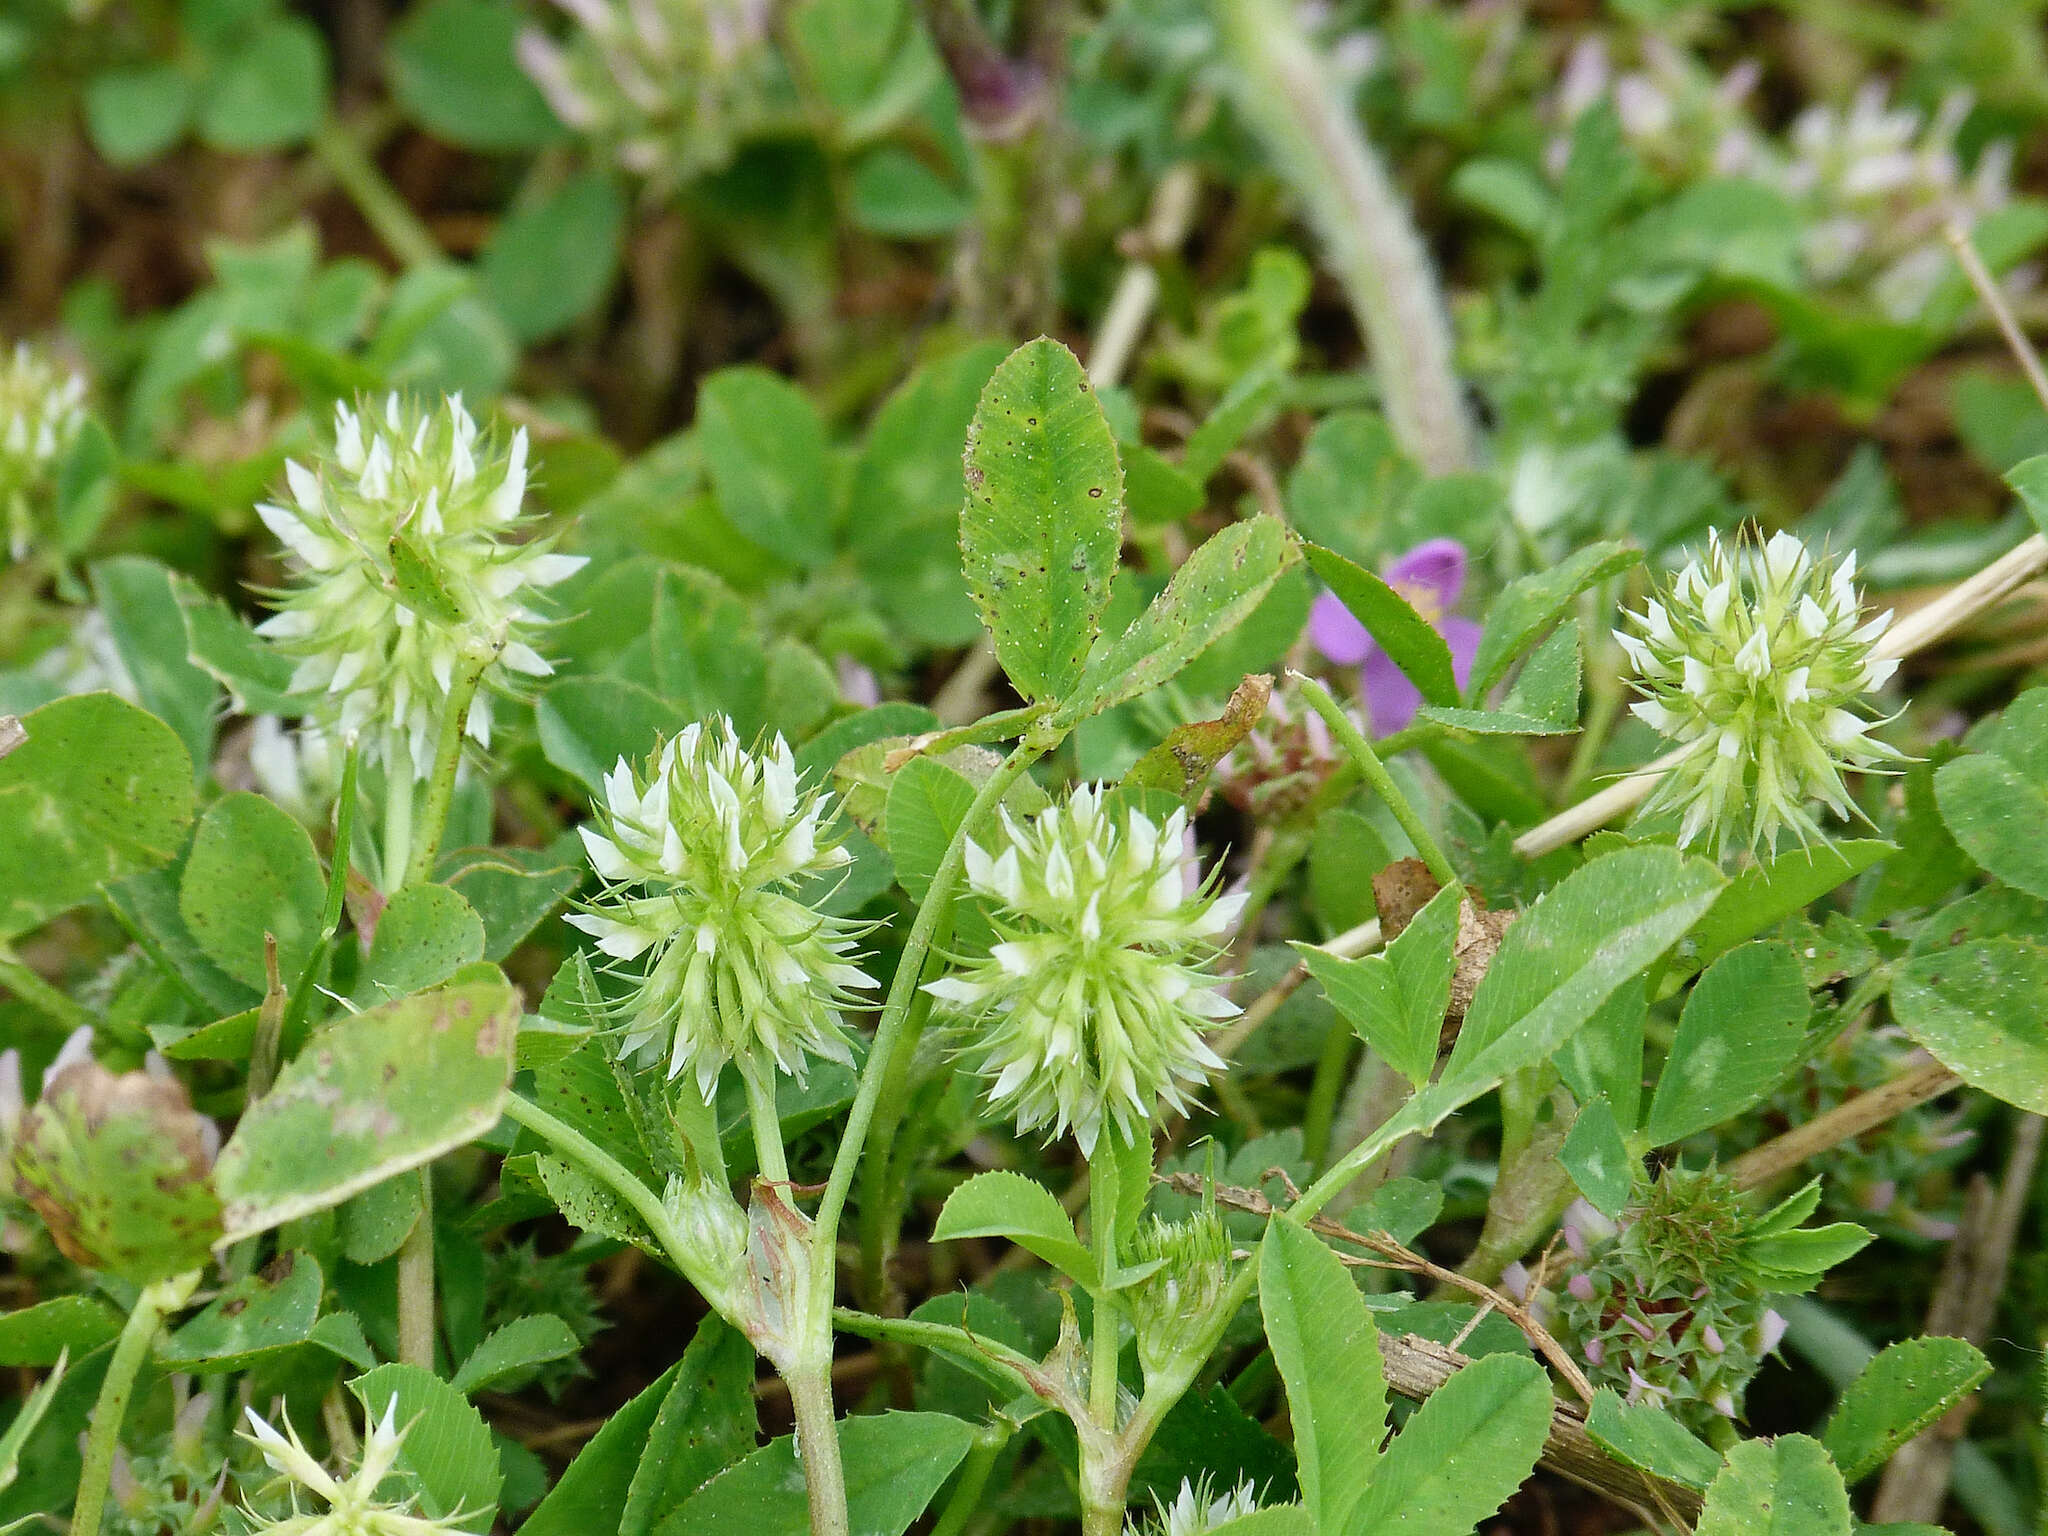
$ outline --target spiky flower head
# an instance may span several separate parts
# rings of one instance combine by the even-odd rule
[[[338,405],[333,447],[311,466],[286,462],[287,504],[259,504],[258,514],[286,548],[294,582],[271,598],[278,611],[259,630],[298,660],[290,691],[323,696],[314,722],[344,736],[361,733],[370,752],[422,776],[429,771],[431,742],[460,678],[481,668],[481,683],[467,719],[469,736],[489,746],[493,697],[517,697],[523,679],[547,676],[552,669],[533,644],[546,620],[535,608],[538,593],[580,569],[583,558],[553,553],[548,537],[518,541],[527,479],[527,441],[523,428],[504,445],[480,430],[457,395],[430,407],[414,406],[393,393],[380,404]]]
[[[1769,1304],[1774,1294],[1808,1291],[1827,1269],[1867,1244],[1870,1234],[1850,1222],[1802,1229],[1821,1198],[1817,1180],[1765,1212],[1754,1211],[1728,1175],[1711,1167],[1693,1170],[1675,1164],[1640,1182],[1617,1223],[1608,1221],[1581,1201],[1567,1213],[1563,1230],[1570,1255],[1563,1285],[1535,1299],[1537,1311],[1560,1341],[1579,1353],[1595,1385],[1611,1385],[1630,1402],[1650,1402],[1704,1432],[1717,1420],[1739,1418],[1746,1385],[1783,1336],[1784,1320]]]
[[[962,1052],[987,1083],[991,1105],[1014,1115],[1020,1132],[1045,1127],[1052,1136],[1071,1129],[1089,1155],[1106,1120],[1127,1140],[1136,1140],[1161,1100],[1180,1113],[1189,1107],[1184,1091],[1224,1064],[1202,1037],[1209,1025],[1238,1013],[1208,969],[1219,937],[1233,926],[1244,900],[1193,880],[1181,809],[1159,824],[1136,808],[1106,809],[1100,787],[1084,786],[1021,825],[1003,811],[1008,846],[995,854],[970,838],[964,852],[971,891],[993,906],[997,940],[986,957],[925,988],[948,1009],[973,1025]]]
[[[707,1097],[728,1060],[764,1083],[778,1070],[803,1080],[809,1057],[851,1061],[841,1011],[875,983],[853,960],[860,926],[817,910],[795,892],[800,882],[844,867],[851,855],[831,831],[831,802],[823,790],[803,788],[790,748],[779,736],[756,753],[743,746],[729,718],[691,725],[635,766],[621,759],[604,783],[594,820],[580,830],[590,858],[606,889],[570,922],[596,938],[600,951],[622,962],[644,962],[636,987],[621,1008],[620,1055],[647,1065],[665,1057],[671,1079],[690,1066]]]
[[[1788,830],[1804,844],[1823,833],[1810,808],[1817,801],[1844,819],[1858,814],[1842,782],[1844,768],[1868,770],[1903,759],[1903,754],[1867,734],[1864,697],[1890,679],[1898,662],[1875,654],[1874,644],[1889,624],[1889,613],[1864,622],[1855,583],[1855,554],[1833,563],[1814,558],[1794,536],[1780,531],[1763,544],[1723,541],[1711,531],[1705,556],[1692,562],[1641,612],[1626,615],[1635,632],[1615,632],[1637,670],[1635,715],[1682,747],[1685,756],[1666,773],[1644,811],[1681,811],[1680,846],[1704,839],[1718,851],[1771,846],[1780,830]]]
[[[10,555],[16,562],[26,558],[33,544],[37,515],[55,488],[61,467],[85,421],[83,375],[62,369],[37,349],[22,341],[0,365],[0,509],[4,509]]]
[[[576,25],[561,42],[536,28],[523,31],[517,45],[518,59],[563,122],[607,147],[625,169],[665,187],[728,164],[738,140],[772,114],[783,77],[769,42],[772,7],[763,0],[554,0]]]
[[[309,1453],[287,1418],[282,1434],[251,1408],[245,1409],[250,1427],[244,1434],[289,1487],[293,1513],[281,1519],[269,1519],[248,1510],[254,1531],[278,1533],[282,1536],[437,1536],[462,1529],[463,1513],[457,1510],[442,1518],[428,1518],[414,1513],[414,1498],[382,1499],[377,1491],[391,1473],[410,1426],[399,1428],[395,1421],[397,1402],[394,1394],[381,1419],[370,1423],[356,1468],[345,1478],[337,1478]],[[325,1513],[301,1513],[297,1507],[301,1491],[314,1495],[328,1505]]]
[[[1157,1498],[1155,1515],[1149,1520],[1133,1518],[1127,1528],[1128,1536],[1201,1536],[1236,1519],[1252,1514],[1258,1507],[1255,1492],[1249,1480],[1220,1495],[1215,1494],[1206,1474],[1193,1483],[1185,1478],[1173,1499]]]
[[[1209,1356],[1235,1308],[1228,1304],[1233,1253],[1229,1235],[1214,1205],[1208,1203],[1180,1221],[1168,1223],[1156,1217],[1136,1234],[1127,1260],[1135,1267],[1157,1266],[1126,1291],[1126,1301],[1147,1383],[1192,1377]]]

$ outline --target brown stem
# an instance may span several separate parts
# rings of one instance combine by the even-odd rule
[[[1927,1060],[1884,1084],[1848,1099],[1827,1112],[1745,1153],[1728,1166],[1727,1172],[1743,1190],[1757,1188],[1824,1151],[1855,1138],[1909,1110],[1954,1089],[1962,1081],[1939,1061]]]

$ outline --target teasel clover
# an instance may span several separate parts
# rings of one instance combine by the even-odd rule
[[[800,891],[801,884],[845,867],[851,856],[832,829],[833,802],[820,788],[805,789],[788,745],[779,735],[756,751],[743,746],[729,718],[689,725],[636,766],[622,759],[604,780],[594,819],[580,830],[592,864],[605,886],[599,896],[567,920],[595,938],[598,949],[624,966],[640,963],[632,991],[619,1008],[619,1055],[642,1066],[665,1060],[668,1078],[688,1070],[707,1099],[725,1063],[735,1061],[752,1090],[771,1089],[777,1071],[804,1081],[811,1057],[851,1062],[843,1012],[876,982],[856,962],[862,925],[817,910]]]
[[[985,956],[924,988],[964,1026],[961,1054],[987,1082],[991,1106],[1014,1115],[1020,1132],[1072,1133],[1090,1157],[1106,1122],[1127,1142],[1138,1139],[1161,1101],[1179,1113],[1188,1109],[1187,1091],[1225,1064],[1203,1040],[1206,1028],[1239,1012],[1208,968],[1244,904],[1243,896],[1218,896],[1214,882],[1193,881],[1182,809],[1158,823],[1136,808],[1111,809],[1099,787],[1083,786],[1021,825],[1003,811],[1008,846],[995,853],[970,838],[964,847],[970,890],[991,906],[997,941]]]
[[[22,341],[0,367],[0,511],[4,511],[9,555],[14,561],[26,560],[34,544],[39,514],[55,492],[62,465],[86,420],[84,404],[86,384],[82,375],[62,369],[40,350]]]
[[[414,1513],[414,1498],[381,1498],[378,1491],[392,1471],[410,1428],[396,1426],[397,1398],[394,1393],[381,1418],[370,1424],[354,1471],[344,1478],[334,1476],[308,1451],[287,1419],[282,1433],[249,1407],[245,1410],[251,1428],[243,1434],[289,1487],[294,1514],[273,1520],[246,1510],[252,1530],[286,1536],[431,1536],[463,1530],[465,1515],[459,1510],[437,1519]],[[301,1491],[312,1494],[328,1505],[324,1513],[304,1513],[296,1510]]]
[[[1805,844],[1824,835],[1811,807],[1817,801],[1843,819],[1861,816],[1844,787],[1843,770],[1880,770],[1905,755],[1870,735],[1867,696],[1890,679],[1898,663],[1874,652],[1891,615],[1864,620],[1855,583],[1856,557],[1817,558],[1789,533],[1727,542],[1711,531],[1704,556],[1691,562],[1615,636],[1637,669],[1635,714],[1682,749],[1643,809],[1680,812],[1679,846],[1705,841],[1719,853],[1771,847],[1783,829]]]
[[[313,720],[318,727],[361,738],[367,754],[412,777],[427,777],[437,726],[474,689],[465,724],[468,736],[486,748],[492,738],[492,698],[518,697],[526,681],[552,673],[535,644],[545,626],[538,595],[580,569],[584,559],[554,552],[550,537],[521,540],[528,448],[523,428],[504,443],[480,429],[457,395],[428,408],[408,403],[394,392],[378,404],[338,405],[332,448],[310,466],[287,461],[285,502],[258,506],[259,516],[285,546],[293,582],[268,595],[277,612],[258,629],[298,662],[289,691],[324,696]]]

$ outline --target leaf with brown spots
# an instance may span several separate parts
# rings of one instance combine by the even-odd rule
[[[273,1090],[249,1108],[220,1157],[215,1180],[225,1206],[226,1242],[338,1204],[349,1196],[471,1141],[496,1124],[510,1079],[522,1003],[511,985],[501,977],[424,992],[336,1020],[317,1033],[280,1074]]]

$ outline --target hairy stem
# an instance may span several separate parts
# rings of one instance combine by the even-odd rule
[[[784,1372],[795,1421],[795,1448],[805,1484],[812,1536],[848,1536],[850,1525],[842,1459],[836,1432],[836,1419],[830,1377],[830,1348],[814,1368]]]
[[[741,1075],[745,1086],[749,1117],[756,1150],[758,1172],[763,1179],[775,1183],[787,1183],[789,1179],[785,1148],[781,1132],[773,1075],[772,1064],[765,1073],[743,1069]]]
[[[99,1536],[110,1487],[121,1427],[126,1417],[141,1367],[155,1336],[167,1316],[183,1305],[197,1286],[202,1274],[196,1270],[148,1284],[142,1289],[118,1339],[93,1410],[70,1529],[72,1536]]]
[[[420,1210],[418,1218],[398,1251],[396,1268],[399,1347],[401,1362],[430,1371],[434,1368],[436,1321],[435,1314],[435,1246],[431,1165],[417,1169]]]
[[[1102,1431],[1115,1433],[1118,1390],[1119,1316],[1108,1285],[1118,1266],[1116,1235],[1114,1147],[1111,1128],[1105,1126],[1099,1133],[1090,1162],[1090,1233],[1099,1285],[1092,1296],[1093,1307],[1091,1337],[1090,1414]]]
[[[1320,714],[1369,786],[1381,797],[1415,846],[1419,855],[1441,887],[1460,883],[1455,872],[1415,808],[1403,794],[1371,746],[1321,682],[1297,673],[1293,675],[1302,697]]]
[[[1396,439],[1433,475],[1470,468],[1473,432],[1453,365],[1452,337],[1438,283],[1412,219],[1348,101],[1342,97],[1291,7],[1278,0],[1222,0],[1217,6],[1226,53],[1237,77],[1239,106],[1279,172],[1302,201],[1365,337]]]
[[[424,795],[419,823],[405,870],[404,883],[409,886],[430,881],[449,816],[471,707],[484,673],[503,647],[501,641],[472,641],[464,647],[443,713]]]

